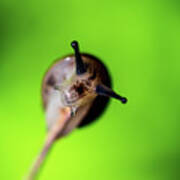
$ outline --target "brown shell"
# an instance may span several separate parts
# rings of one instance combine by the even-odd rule
[[[42,85],[42,92],[43,106],[45,110],[46,110],[50,95],[54,90],[54,86],[63,82],[67,76],[70,76],[75,70],[75,59],[74,55],[70,55],[65,57],[64,58],[57,61],[52,65],[46,73],[43,80]],[[64,133],[68,132],[71,127],[79,125],[79,126],[83,126],[95,120],[103,111],[107,105],[109,99],[110,98],[101,96],[97,96],[95,100],[94,101],[89,103],[83,107],[80,108],[77,113],[71,120],[69,124],[68,124]],[[83,61],[86,64],[91,64],[90,69],[92,75],[90,78],[94,79],[93,78],[109,87],[111,87],[111,82],[110,77],[106,68],[104,64],[97,58],[91,55],[83,53],[84,54],[81,54]]]

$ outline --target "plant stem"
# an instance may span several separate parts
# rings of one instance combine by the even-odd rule
[[[70,109],[68,108],[63,108],[59,111],[61,111],[61,114],[59,120],[57,122],[49,132],[46,139],[45,143],[42,150],[39,155],[35,161],[35,162],[32,167],[26,179],[24,180],[34,180],[37,176],[40,169],[44,161],[47,156],[47,154],[52,147],[53,144],[59,135],[60,135],[67,123],[70,118]]]

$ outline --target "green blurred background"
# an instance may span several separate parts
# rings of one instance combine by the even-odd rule
[[[75,130],[72,134],[56,143],[47,160],[39,179],[44,180],[77,180],[92,180],[96,179],[103,180],[175,180],[180,179],[180,150],[179,141],[180,133],[179,128],[180,86],[179,82],[180,70],[180,2],[176,0],[152,0],[147,1],[135,0],[129,1],[113,0],[109,1],[99,0],[53,0],[49,1],[35,0],[18,1],[14,0],[0,0],[0,7],[0,119],[1,123],[0,130],[0,180],[18,180],[24,177],[41,148],[46,134],[46,126],[41,103],[40,89],[43,76],[52,61],[73,51],[69,43],[75,39],[79,41],[82,51],[88,52],[100,57],[108,67],[112,77],[115,90],[128,97],[129,103],[124,105],[113,99],[107,110],[100,119],[93,124],[84,128]]]

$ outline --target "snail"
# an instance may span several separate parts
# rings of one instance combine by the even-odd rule
[[[29,180],[33,179],[35,178],[42,163],[53,143],[58,139],[70,133],[74,129],[79,126],[82,125],[85,120],[91,121],[97,118],[103,110],[107,104],[109,97],[111,97],[121,101],[122,103],[126,103],[127,99],[121,96],[112,90],[110,86],[110,78],[107,70],[103,63],[98,59],[91,55],[83,53],[81,54],[79,50],[79,46],[77,41],[73,41],[71,45],[74,50],[75,54],[67,56],[55,62],[48,70],[45,75],[43,79],[42,86],[42,94],[43,106],[45,113],[48,131],[47,137],[42,151],[35,162],[27,178]]]

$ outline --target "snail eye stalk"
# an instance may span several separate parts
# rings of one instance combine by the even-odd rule
[[[81,75],[85,73],[86,71],[86,69],[81,57],[79,50],[79,46],[77,41],[73,41],[71,44],[71,45],[75,52],[75,56],[76,66],[76,73],[77,75]]]
[[[111,89],[107,87],[104,85],[97,85],[96,88],[96,93],[99,95],[110,97],[120,100],[124,105],[127,101],[127,98],[121,96],[116,93]]]

